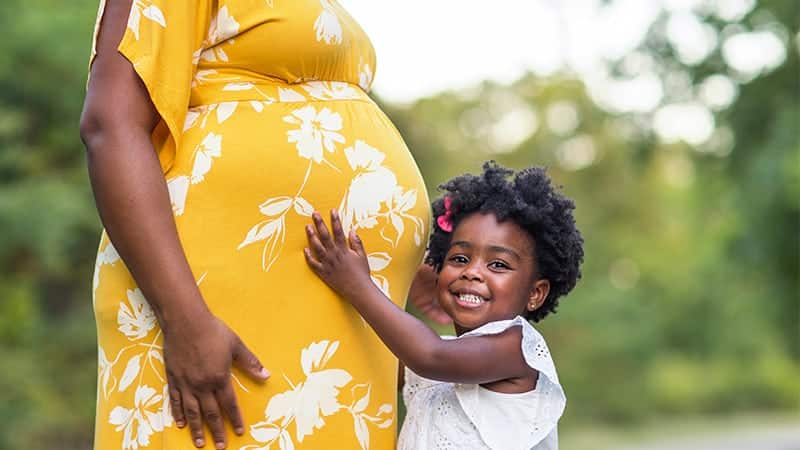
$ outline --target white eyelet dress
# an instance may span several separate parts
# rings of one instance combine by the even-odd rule
[[[514,326],[522,327],[522,350],[526,363],[540,373],[535,390],[517,394],[495,393],[476,384],[462,384],[437,381],[423,378],[406,367],[403,397],[408,412],[399,437],[398,450],[554,450],[558,448],[557,423],[565,408],[566,398],[563,389],[559,383],[553,360],[542,335],[524,318],[518,316],[511,320],[490,322],[460,337],[498,334]]]

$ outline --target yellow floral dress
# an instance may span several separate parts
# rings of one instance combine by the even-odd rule
[[[393,449],[396,435],[396,361],[358,314],[311,273],[301,253],[306,241],[303,228],[313,210],[338,209],[346,229],[358,229],[367,249],[374,282],[402,307],[417,264],[421,261],[430,221],[427,195],[417,167],[396,128],[367,95],[376,61],[373,49],[362,29],[335,0],[134,0],[120,52],[134,64],[163,120],[152,134],[168,187],[180,238],[197,282],[211,310],[233,328],[273,374],[265,384],[256,384],[235,369],[232,378],[248,429],[241,438],[228,429],[231,449]],[[163,363],[161,333],[152,311],[105,234],[100,243],[94,277],[94,302],[99,344],[99,366],[95,450],[154,449],[172,450],[193,449],[188,429],[177,429],[170,415]],[[101,1],[98,26],[105,6]]]

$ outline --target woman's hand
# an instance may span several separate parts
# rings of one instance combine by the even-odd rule
[[[188,423],[195,446],[202,448],[205,444],[203,424],[207,424],[213,437],[216,448],[221,449],[227,445],[223,417],[227,417],[237,435],[244,434],[244,424],[233,388],[231,368],[236,366],[257,381],[265,381],[270,373],[263,367],[258,359],[226,324],[208,312],[201,317],[183,321],[177,326],[164,325],[164,357],[169,389],[171,411],[178,427],[183,427]]]
[[[312,271],[337,293],[350,301],[358,292],[366,286],[373,286],[370,275],[367,257],[361,242],[355,231],[350,231],[349,242],[345,237],[337,210],[331,210],[331,220],[332,236],[318,212],[312,214],[313,224],[306,225],[306,232],[310,248],[304,248],[306,260]]]

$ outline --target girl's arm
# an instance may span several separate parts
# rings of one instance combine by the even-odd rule
[[[196,446],[204,446],[204,421],[209,427],[216,443],[226,443],[223,420],[226,416],[239,434],[245,431],[230,378],[232,363],[260,381],[268,376],[256,357],[249,351],[235,333],[209,311],[198,288],[179,241],[166,185],[150,134],[160,119],[131,63],[116,50],[126,26],[132,0],[109,0],[105,8],[80,125],[80,132],[87,149],[89,175],[100,217],[110,238],[157,317],[164,337],[164,354],[172,411],[178,426],[189,425]]]
[[[337,293],[349,301],[372,327],[387,346],[405,365],[423,377],[444,381],[477,384],[528,376],[536,372],[526,364],[521,351],[521,328],[514,327],[500,334],[471,337],[454,340],[444,340],[422,322],[398,307],[385,296],[370,279],[367,257],[360,240],[354,231],[350,233],[348,245],[336,210],[331,212],[332,237],[318,212],[313,214],[314,226],[306,225],[306,231],[311,249],[304,250],[307,263],[316,274]]]

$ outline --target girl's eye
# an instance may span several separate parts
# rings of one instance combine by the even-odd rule
[[[510,266],[509,266],[505,263],[501,261],[492,261],[489,266],[492,268],[499,269],[510,269]]]
[[[462,264],[468,263],[468,259],[465,256],[461,255],[454,255],[449,258],[449,261]]]

